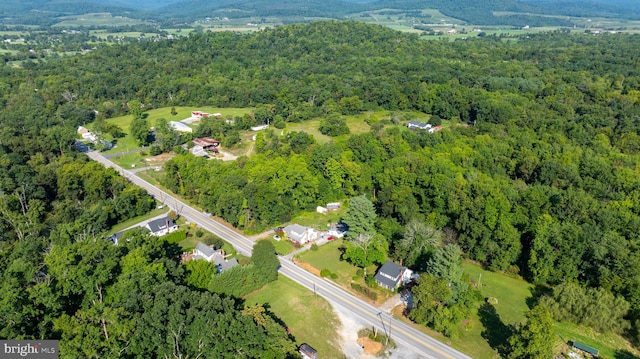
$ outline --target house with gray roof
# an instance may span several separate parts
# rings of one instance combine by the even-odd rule
[[[178,225],[173,222],[169,217],[165,217],[157,219],[148,222],[145,226],[151,233],[153,235],[159,237],[173,232],[178,230]]]
[[[410,121],[408,124],[408,128],[411,129],[416,129],[427,130],[431,128],[433,126],[430,124],[425,123],[418,121]]]
[[[221,273],[230,268],[237,266],[238,262],[236,258],[228,258],[223,249],[215,249],[200,242],[198,242],[193,252],[194,256],[193,257],[194,260],[204,260],[214,263],[219,273]]]
[[[374,278],[379,285],[390,290],[394,290],[398,288],[401,284],[410,282],[413,272],[405,267],[397,264],[388,260],[387,260],[384,265],[380,268]]]
[[[303,245],[317,239],[318,233],[312,228],[307,227],[296,224],[291,224],[283,228],[283,230],[288,239],[297,245]]]

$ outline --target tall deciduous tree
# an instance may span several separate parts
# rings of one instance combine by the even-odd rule
[[[418,220],[412,220],[407,224],[402,239],[395,245],[395,255],[403,260],[403,264],[410,267],[416,265],[418,258],[426,252],[430,251],[439,246],[441,242],[441,235],[439,231],[423,222]]]
[[[148,125],[147,120],[141,117],[137,117],[132,120],[130,127],[131,134],[140,146],[147,146],[150,142],[150,130]]]
[[[272,242],[267,240],[263,240],[256,242],[253,248],[252,258],[252,262],[255,267],[256,275],[263,276],[265,284],[277,279],[277,271],[280,265],[280,263],[275,251],[275,248]]]
[[[526,313],[526,321],[518,325],[512,335],[508,340],[510,346],[509,359],[545,359],[553,357],[553,348],[555,340],[553,332],[553,321],[550,312],[544,305],[539,304]]]
[[[375,263],[382,263],[386,260],[388,249],[388,245],[386,239],[379,234],[373,235],[362,233],[355,238],[350,239],[346,244],[346,249],[342,257],[359,267],[364,268]]]

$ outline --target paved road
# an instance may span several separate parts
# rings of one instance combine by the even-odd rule
[[[391,331],[391,336],[399,345],[415,352],[422,358],[454,358],[469,359],[471,358],[428,336],[400,321],[391,319],[387,313],[383,313],[377,308],[353,296],[331,282],[318,277],[297,266],[288,258],[280,257],[281,266],[279,273],[291,279],[328,300],[333,304],[343,307],[357,319],[372,326],[375,326],[385,331]],[[239,253],[250,257],[254,242],[229,228],[215,221],[208,215],[193,208],[174,197],[147,182],[133,173],[118,166],[95,151],[90,151],[86,154],[92,159],[97,161],[108,167],[112,167],[133,183],[146,190],[158,200],[163,202],[197,225],[213,233],[232,244]]]

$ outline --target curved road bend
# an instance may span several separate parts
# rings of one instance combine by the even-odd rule
[[[333,283],[318,277],[297,266],[288,259],[280,257],[281,266],[278,272],[322,296],[333,304],[343,307],[355,317],[365,323],[391,332],[391,337],[400,345],[409,349],[424,358],[472,359],[466,355],[432,338],[401,321],[391,319],[391,328],[389,328],[389,314],[381,313],[379,309],[353,296]],[[122,168],[95,151],[85,152],[91,159],[99,162],[106,167],[112,167],[126,178],[177,211],[183,216],[203,228],[213,233],[232,244],[239,253],[250,257],[254,242],[217,222],[208,215],[193,208],[185,203],[154,186],[133,173]],[[382,324],[384,320],[384,328]]]

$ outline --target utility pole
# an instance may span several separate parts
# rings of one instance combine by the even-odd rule
[[[385,335],[387,335],[388,338],[388,335],[384,321],[382,318],[382,312],[380,312],[376,315],[378,315],[381,321]]]

